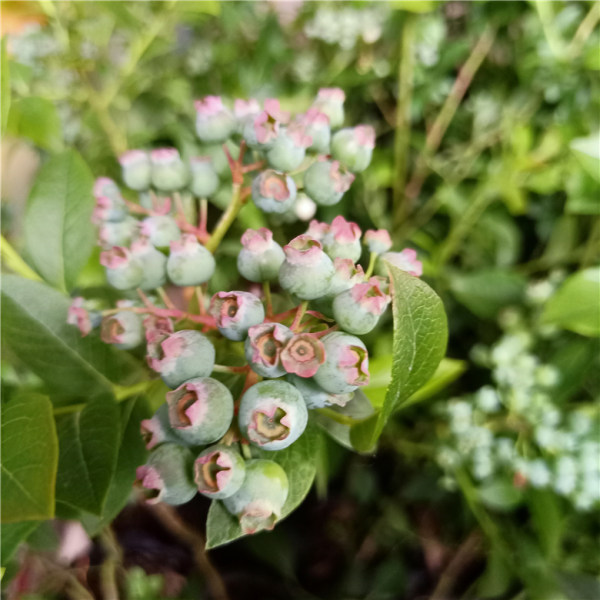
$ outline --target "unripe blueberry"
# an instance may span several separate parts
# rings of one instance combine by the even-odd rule
[[[97,196],[95,206],[92,215],[92,223],[99,225],[108,222],[116,223],[124,220],[127,215],[127,208],[124,201],[121,197]]]
[[[239,152],[240,148],[230,138],[223,144],[206,145],[201,147],[199,151],[204,156],[210,157],[215,171],[221,180],[228,179],[231,177],[231,173],[227,156],[224,151],[224,146],[227,148],[232,158],[236,161],[239,157]],[[231,192],[230,188],[228,185],[229,193]]]
[[[360,241],[361,235],[361,231],[359,227],[356,223],[346,221],[345,217],[338,215],[332,222],[329,232],[324,238],[323,245],[325,251],[332,260],[336,258],[348,258],[355,262],[360,258],[361,252],[361,245]]]
[[[192,467],[193,457],[189,449],[173,443],[164,443],[156,448],[149,456],[146,464],[137,468],[136,478],[147,491],[147,503],[152,504],[163,502],[173,505],[178,505],[186,503],[192,499],[197,492],[192,480]]]
[[[182,440],[176,435],[175,431],[171,426],[169,419],[169,413],[168,404],[165,402],[159,406],[159,407],[151,418],[142,420],[140,424],[140,433],[147,449],[150,450],[165,442],[172,442],[182,444]]]
[[[309,226],[305,234],[306,235],[318,241],[322,244],[330,231],[330,225],[324,222],[320,222],[315,219],[310,221]]]
[[[241,431],[248,440],[266,450],[273,451],[286,448],[299,438],[306,428],[308,417],[307,409],[301,394],[293,385],[281,380],[265,380],[250,387],[244,394],[240,402],[238,420]]]
[[[221,98],[217,96],[207,96],[202,99],[195,102],[196,114],[196,132],[198,136],[203,142],[211,144],[223,142],[229,138],[236,128],[236,122],[232,113],[224,106]]]
[[[319,160],[312,164],[306,171],[303,178],[304,184],[304,190],[307,195],[319,205],[327,206],[335,204],[339,202],[344,194],[350,187],[355,178],[353,174],[348,172],[340,165],[339,161],[330,161],[320,157]]]
[[[194,480],[199,492],[203,495],[213,499],[223,499],[231,496],[239,490],[245,478],[246,464],[241,455],[230,447],[222,444],[218,444],[207,448],[194,460]]]
[[[240,341],[245,338],[250,327],[262,323],[265,317],[264,308],[259,298],[252,293],[234,291],[232,292],[218,292],[212,297],[210,305],[209,312],[215,319],[220,333],[229,340]]]
[[[169,278],[175,285],[182,286],[192,286],[199,285],[209,280],[213,275],[215,268],[215,261],[213,256],[205,247],[200,244],[195,236],[190,234],[184,234],[180,240],[172,241],[170,245],[170,253],[167,262],[167,271]]]
[[[380,256],[377,264],[376,271],[379,275],[387,276],[388,273],[384,261],[391,263],[394,266],[415,276],[419,277],[422,275],[423,269],[422,263],[417,258],[417,254],[415,250],[410,248],[406,248],[400,252],[386,252]]]
[[[321,408],[335,405],[343,407],[353,398],[353,392],[341,394],[333,394],[326,391],[322,388],[311,378],[302,378],[292,374],[286,377],[287,381],[296,387],[302,394],[308,409]]]
[[[160,216],[154,216],[148,217],[141,222],[140,230],[142,235],[146,236],[155,247],[160,248],[168,248],[171,241],[178,240],[181,236],[181,232],[175,220],[169,216],[164,215]]]
[[[248,362],[253,371],[264,377],[274,378],[283,376],[286,372],[281,363],[280,357],[282,349],[285,345],[293,336],[292,331],[287,327],[279,323],[263,323],[252,327],[248,331],[248,336],[245,342],[245,354]]]
[[[190,189],[194,195],[200,198],[206,198],[213,195],[217,191],[219,184],[219,179],[210,157],[201,156],[192,158],[190,160],[191,178]]]
[[[390,298],[381,288],[381,283],[377,277],[371,277],[368,282],[355,284],[352,288],[337,295],[333,302],[333,312],[336,322],[347,332],[361,335],[367,333],[373,329],[389,303]]]
[[[147,334],[148,346],[148,364],[152,369],[160,374],[163,380],[169,387],[173,388],[190,379],[209,376],[213,369],[215,358],[215,350],[210,340],[201,333],[194,330],[183,330],[170,334],[166,334],[149,330]]]
[[[297,169],[301,164],[305,157],[306,149],[311,143],[312,139],[304,133],[304,127],[296,123],[284,128],[280,128],[279,132],[266,154],[267,160],[270,166],[278,171],[288,172]]]
[[[247,145],[252,149],[265,151],[270,149],[278,136],[281,125],[285,125],[289,122],[290,114],[280,109],[279,101],[275,99],[267,99],[264,103],[264,110],[257,115],[252,119],[247,120],[242,133]]]
[[[93,191],[93,195],[97,201],[101,197],[107,197],[113,200],[122,200],[121,191],[115,181],[107,177],[100,177],[95,180]]]
[[[132,217],[127,217],[119,222],[106,222],[101,225],[98,232],[99,245],[106,249],[110,249],[114,246],[128,246],[138,232],[138,221]]]
[[[292,337],[283,348],[281,352],[281,362],[284,368],[287,373],[292,373],[304,378],[312,377],[318,370],[320,366],[325,361],[325,350],[321,341],[316,337],[308,333],[300,333]]]
[[[255,117],[262,111],[259,102],[255,99],[244,100],[242,99],[236,99],[234,102],[234,113],[237,123],[237,128],[238,133],[243,133],[245,127],[248,123],[252,123]]]
[[[316,240],[304,234],[293,239],[284,249],[286,257],[279,271],[279,280],[281,287],[300,298],[304,300],[310,300],[318,298],[327,294],[334,269],[331,259],[323,252],[321,244]]]
[[[364,235],[364,243],[367,245],[369,252],[380,254],[388,251],[392,245],[392,241],[389,232],[383,229],[378,230],[367,230]]]
[[[322,341],[325,347],[326,360],[314,377],[315,382],[326,391],[335,394],[341,394],[354,391],[359,386],[363,386],[369,384],[368,355],[365,345],[358,337],[342,332],[334,332],[323,337]]]
[[[343,129],[335,133],[332,139],[331,145],[334,158],[338,160],[347,168],[354,173],[363,171],[370,163],[373,150],[375,146],[375,131],[371,126],[359,125],[358,127]]]
[[[143,272],[143,278],[139,285],[142,290],[153,290],[163,285],[166,281],[166,265],[167,259],[165,255],[158,250],[146,238],[140,238],[132,243],[131,248],[131,253],[133,257],[139,261],[142,266]]]
[[[100,324],[102,319],[100,311],[94,311],[90,301],[86,301],[83,297],[74,297],[68,310],[67,323],[78,327],[83,337],[84,337],[90,333],[92,329]]]
[[[299,116],[297,120],[305,129],[306,135],[311,138],[311,142],[309,149],[319,154],[329,154],[329,150],[331,135],[331,131],[329,123],[329,118],[325,113],[320,112],[318,108],[312,107],[304,114]]]
[[[341,126],[344,121],[344,109],[345,93],[339,88],[321,88],[313,105],[317,109],[328,116],[331,128],[335,129]]]
[[[119,348],[125,350],[134,348],[141,344],[144,339],[144,334],[141,317],[136,313],[129,311],[121,311],[103,318],[101,328],[101,339],[106,343],[115,345]]]
[[[153,192],[140,192],[138,196],[140,205],[141,206],[155,215],[169,215],[172,211],[172,203],[169,197],[159,195]]]
[[[330,288],[328,292],[330,296],[335,296],[343,292],[352,288],[355,284],[363,282],[365,277],[363,269],[361,265],[355,265],[353,260],[348,258],[335,258],[333,262],[334,266],[335,272],[331,280]]]
[[[267,213],[284,213],[293,206],[297,194],[296,186],[292,178],[287,175],[268,169],[256,176],[252,184],[252,200],[257,207]]]
[[[173,148],[154,149],[151,153],[152,174],[151,176],[153,186],[160,191],[169,192],[179,190],[187,185],[189,178],[189,173],[187,167],[181,158],[177,149]]]
[[[230,513],[238,517],[243,533],[250,534],[263,530],[271,530],[281,515],[282,509],[288,495],[289,486],[287,476],[282,467],[273,461],[262,459],[255,459],[246,462],[246,472],[244,481],[240,489],[233,495],[223,500],[223,504]]]
[[[119,159],[122,169],[122,177],[125,184],[128,188],[138,191],[143,191],[149,189],[151,182],[151,176],[152,168],[149,154],[142,150],[131,150],[121,155]]]
[[[257,230],[249,229],[241,236],[242,247],[237,259],[237,267],[240,275],[252,282],[257,282],[272,281],[277,278],[280,267],[285,257],[283,250],[279,244],[273,240],[273,234],[268,228],[261,228]]]
[[[171,425],[176,431],[178,436],[191,445],[200,445],[213,443],[221,438],[229,428],[233,417],[234,411],[233,399],[230,392],[226,386],[217,380],[207,377],[189,379],[175,390],[168,392],[166,396],[169,407],[169,417]]]
[[[133,289],[139,286],[143,279],[144,274],[142,265],[137,259],[133,258],[129,250],[124,247],[117,246],[100,254],[100,262],[106,269],[107,282],[113,287],[120,290],[126,290]]]
[[[298,193],[293,208],[293,210],[297,218],[302,221],[308,221],[313,218],[317,210],[317,206],[315,202],[304,193]]]

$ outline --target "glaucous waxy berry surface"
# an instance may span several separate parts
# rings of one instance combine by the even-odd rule
[[[359,335],[370,332],[383,318],[391,296],[382,252],[390,263],[415,275],[421,271],[414,249],[392,252],[389,232],[379,229],[363,233],[358,224],[338,214],[326,222],[313,218],[321,206],[331,209],[348,193],[357,175],[370,163],[376,131],[368,125],[343,128],[345,93],[337,87],[320,90],[313,104],[294,116],[275,99],[230,101],[210,95],[195,102],[197,147],[134,149],[119,157],[125,189],[105,176],[95,182],[93,222],[97,225],[107,282],[123,295],[116,308],[101,309],[80,297],[74,299],[67,319],[88,336],[101,323],[101,340],[122,349],[144,350],[148,368],[171,389],[152,417],[141,420],[140,431],[150,456],[136,474],[149,502],[187,503],[197,492],[221,504],[239,523],[240,533],[271,529],[280,517],[297,473],[288,461],[296,446],[312,453],[317,411],[342,411],[354,401],[354,391],[369,384],[369,350]],[[260,216],[221,244],[245,204],[251,201]],[[287,227],[296,232],[286,238]]]

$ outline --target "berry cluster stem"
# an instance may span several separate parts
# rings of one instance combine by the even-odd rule
[[[290,327],[291,331],[296,331],[298,328],[307,309],[308,305],[308,301],[304,300],[298,307],[295,318]]]
[[[367,269],[365,273],[365,278],[369,278],[372,274],[374,270],[378,254],[375,252],[371,252],[370,254],[369,263]]]
[[[266,309],[266,317],[269,318],[273,316],[273,312],[272,299],[270,285],[269,281],[265,281],[263,284],[263,291],[265,299]]]

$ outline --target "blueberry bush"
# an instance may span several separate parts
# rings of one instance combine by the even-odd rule
[[[592,2],[179,2],[24,2],[3,4],[2,73],[2,450],[1,558],[3,591],[7,598],[140,599],[166,598],[565,599],[598,598],[600,477],[599,365],[600,299],[599,5]]]

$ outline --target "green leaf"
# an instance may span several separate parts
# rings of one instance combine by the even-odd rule
[[[44,150],[57,151],[62,146],[61,123],[55,103],[47,99],[39,97],[24,97],[14,101],[11,106],[7,126],[8,132],[15,136],[27,138]]]
[[[596,181],[600,181],[600,130],[585,138],[577,138],[571,141],[570,146],[575,156],[583,167]]]
[[[6,37],[3,37],[1,43],[0,76],[0,105],[1,109],[0,122],[0,130],[3,134],[6,129],[11,100],[10,87],[10,70],[6,47]]]
[[[460,377],[467,370],[467,362],[455,359],[443,358],[435,372],[429,381],[413,394],[407,401],[404,406],[408,407],[428,399],[445,388],[451,383]]]
[[[122,352],[92,336],[82,338],[78,329],[66,323],[70,300],[45,284],[10,275],[2,275],[2,332],[3,342],[13,354],[23,362],[53,390],[73,396],[88,396],[95,391],[111,391],[112,382],[126,384],[140,379],[143,373],[138,363],[126,353]]]
[[[287,474],[289,485],[289,493],[283,508],[280,520],[290,514],[304,499],[311,487],[316,473],[316,459],[319,445],[322,441],[320,434],[312,423],[310,423],[303,435],[294,443],[286,449],[274,452],[260,451],[255,452],[257,457],[273,460],[281,465]],[[238,520],[227,511],[221,502],[213,501],[209,510],[207,522],[207,537],[206,548],[210,549],[230,542],[244,535],[241,530]]]
[[[435,292],[423,281],[389,264],[388,265],[392,290],[392,305],[394,324],[392,378],[382,409],[370,418],[354,426],[351,431],[351,440],[354,447],[361,452],[368,452],[372,450],[391,414],[406,405],[410,397],[429,380],[436,370],[445,352],[448,335],[446,316],[442,302]]]
[[[1,491],[2,495],[1,510],[1,522],[8,523],[52,518],[54,514],[55,482],[58,459],[58,442],[52,414],[52,406],[47,397],[32,393],[24,393],[3,404],[1,418]]]
[[[575,273],[566,279],[547,303],[542,316],[542,322],[551,323],[585,336],[593,337],[600,336],[600,267],[592,267]]]
[[[25,522],[6,523],[2,525],[2,530],[0,538],[0,556],[2,561],[2,565],[6,565],[20,544],[38,527],[40,523],[36,521],[23,521]]]
[[[466,274],[458,273],[452,276],[450,280],[450,288],[457,300],[477,316],[483,318],[495,318],[500,309],[510,304],[517,302],[522,298],[526,284],[526,278],[522,275],[509,270],[492,268],[493,269],[485,269]]]
[[[432,0],[393,0],[389,3],[393,9],[399,10],[403,10],[414,13],[422,13],[431,12],[435,8],[437,3]]]
[[[70,506],[100,515],[102,511],[109,486],[115,470],[120,436],[119,411],[113,397],[107,394],[91,398],[81,411],[56,418],[56,428],[59,440],[59,462],[56,486],[56,499]]]
[[[564,529],[564,520],[561,513],[559,501],[555,493],[547,490],[537,490],[532,488],[527,491],[526,499],[531,515],[532,522],[538,538],[542,550],[547,560],[551,562],[558,558],[558,554],[560,550],[562,536]]]
[[[350,450],[354,450],[350,438],[350,433],[353,422],[358,422],[367,418],[373,414],[374,410],[369,398],[360,390],[356,390],[352,399],[346,406],[342,407],[331,406],[324,410],[319,410],[315,411],[315,422],[329,435],[338,443]]]
[[[109,525],[125,506],[131,494],[132,486],[136,477],[136,468],[145,462],[147,452],[140,433],[140,423],[142,419],[147,417],[149,413],[145,397],[138,397],[122,403],[120,407],[120,416],[122,433],[114,476],[110,484],[101,517],[85,513],[82,518],[82,523],[90,536],[96,535],[105,527]]]
[[[27,253],[36,269],[47,282],[61,290],[69,290],[74,286],[77,276],[86,263],[95,243],[95,231],[91,219],[94,204],[92,196],[93,176],[87,165],[76,151],[69,150],[48,160],[41,169],[29,197],[24,226]]]
[[[509,511],[516,507],[520,502],[522,498],[522,492],[513,485],[510,481],[497,479],[499,480],[492,480],[484,484],[477,490],[480,501],[488,507],[496,510],[505,511]]]

